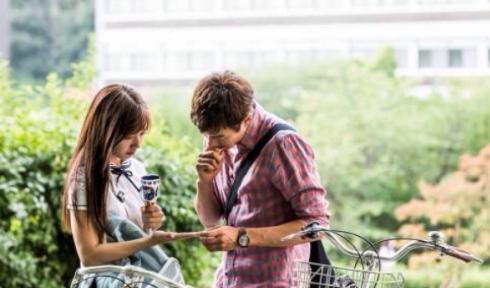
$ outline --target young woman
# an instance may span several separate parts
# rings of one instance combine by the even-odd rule
[[[142,200],[138,190],[140,179],[145,173],[144,165],[132,157],[140,146],[144,134],[151,124],[149,111],[141,96],[133,89],[124,85],[112,84],[103,88],[97,93],[90,106],[86,116],[67,170],[62,203],[63,221],[66,230],[72,233],[82,266],[89,266],[107,264],[131,255],[144,248],[172,239],[174,234],[168,232],[156,231],[142,238],[125,242],[109,243],[105,240],[106,222],[111,215],[126,217],[143,229],[158,229],[163,219],[163,212],[157,204],[149,205]]]

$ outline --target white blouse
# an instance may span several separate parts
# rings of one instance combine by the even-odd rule
[[[141,208],[145,203],[140,193],[126,177],[125,175],[116,175],[111,173],[110,183],[108,187],[108,192],[106,196],[107,218],[111,215],[126,217],[143,229]],[[76,178],[72,178],[69,189],[69,194],[67,208],[71,210],[87,210],[87,199],[84,173],[79,169]],[[130,172],[133,176],[129,176],[132,181],[137,187],[141,187],[141,177],[146,174],[144,166],[141,162],[131,157],[122,164],[129,167],[125,170]]]

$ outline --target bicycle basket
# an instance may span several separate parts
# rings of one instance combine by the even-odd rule
[[[403,287],[403,276],[399,273],[377,272],[371,272],[360,269],[353,269],[300,261],[295,261],[293,268],[293,287],[298,288],[308,288],[312,285],[323,288],[399,288]]]
[[[98,266],[83,268],[77,270],[71,284],[71,288],[107,287],[116,288],[182,288],[187,288],[188,286],[181,284],[164,276],[158,274],[138,267],[129,265],[125,266],[105,265]]]

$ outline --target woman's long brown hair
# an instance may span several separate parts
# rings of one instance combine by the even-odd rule
[[[71,231],[70,218],[70,211],[67,206],[70,195],[69,189],[73,189],[81,183],[75,183],[80,176],[84,177],[87,200],[87,218],[95,228],[100,241],[104,238],[106,219],[106,196],[110,179],[109,160],[114,147],[127,136],[149,128],[151,124],[150,115],[147,107],[140,94],[130,87],[119,84],[111,84],[101,89],[93,99],[86,115],[75,147],[68,165],[64,186],[62,204],[62,210],[63,226],[66,231]],[[72,203],[76,206],[76,194],[73,194]],[[74,193],[79,193],[76,188]]]

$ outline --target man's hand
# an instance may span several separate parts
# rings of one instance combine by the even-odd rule
[[[145,201],[145,205],[141,207],[143,223],[143,228],[146,229],[151,228],[152,230],[156,230],[161,227],[163,220],[164,222],[164,215],[162,211],[162,210],[158,204],[147,201]]]
[[[221,167],[223,160],[223,149],[212,149],[208,148],[199,154],[197,159],[196,168],[198,175],[200,181],[207,184],[210,183],[219,171]]]
[[[239,232],[239,228],[228,226],[217,226],[205,231],[201,233],[200,239],[203,244],[210,251],[229,251],[237,248],[237,240]]]

